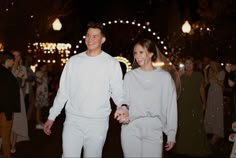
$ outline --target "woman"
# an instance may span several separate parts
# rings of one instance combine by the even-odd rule
[[[207,134],[212,134],[212,136],[210,140],[210,144],[214,145],[219,139],[224,137],[224,111],[223,98],[223,94],[224,82],[225,72],[221,67],[219,63],[215,60],[210,60],[210,65],[209,74],[207,75],[205,80],[210,83],[210,86],[208,92],[207,106],[206,110],[204,124],[205,122],[205,127]]]
[[[204,80],[201,72],[194,71],[194,59],[191,57],[187,57],[185,60],[185,66],[183,70],[180,70],[181,78],[181,87],[182,91],[180,96],[178,99],[178,130],[176,138],[176,144],[174,150],[175,153],[179,155],[184,156],[200,157],[205,156],[209,154],[209,150],[207,142],[207,138],[205,133],[203,121],[203,113],[205,109],[206,102],[204,86]]]
[[[125,157],[162,157],[163,143],[163,130],[167,136],[167,143],[165,146],[165,150],[171,150],[175,143],[175,138],[177,127],[177,114],[176,91],[174,82],[169,73],[163,69],[154,67],[152,63],[157,61],[159,51],[154,42],[148,39],[144,39],[137,42],[134,47],[133,52],[135,60],[140,67],[137,68],[127,73],[124,78],[124,86],[126,99],[126,103],[129,108],[129,117],[130,121],[128,124],[122,125],[121,137],[121,141],[124,154]]]
[[[25,82],[27,78],[27,72],[25,66],[22,65],[22,60],[21,53],[18,51],[12,51],[12,55],[13,54],[15,58],[15,62],[13,67],[12,68],[12,72],[17,79],[19,83],[20,87],[20,103],[21,111],[18,113],[14,113],[13,119],[12,134],[11,154],[16,152],[16,142],[24,141],[29,140],[28,131],[28,125],[26,112],[25,105],[23,89],[25,88]]]
[[[35,101],[36,113],[36,129],[43,129],[43,125],[41,117],[41,109],[44,107],[48,107],[49,104],[48,99],[48,80],[47,67],[47,63],[39,63],[38,68],[38,70],[35,75],[36,77],[36,97]]]

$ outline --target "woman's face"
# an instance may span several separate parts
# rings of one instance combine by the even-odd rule
[[[20,52],[16,51],[14,51],[13,54],[15,58],[15,62],[19,62],[21,59],[21,57]]]
[[[193,62],[190,60],[186,60],[185,63],[185,70],[188,71],[193,71]]]
[[[153,54],[154,53],[148,52],[148,50],[147,49],[143,47],[139,44],[136,44],[134,47],[133,53],[134,57],[138,64],[138,65],[142,67],[142,66],[151,65],[152,63],[151,59]]]
[[[213,61],[210,61],[210,67],[215,70],[216,70],[218,65],[217,66],[217,62]]]

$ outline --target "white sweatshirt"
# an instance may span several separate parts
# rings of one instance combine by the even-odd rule
[[[159,68],[152,71],[144,71],[139,68],[133,70],[128,72],[125,76],[124,80],[124,84],[125,96],[126,104],[129,105],[129,113],[130,121],[140,118],[145,117],[156,117],[161,121],[156,122],[160,124],[160,129],[167,135],[168,141],[175,142],[175,138],[177,129],[177,105],[176,90],[174,82],[171,77],[169,73]]]
[[[123,104],[123,89],[122,73],[120,65],[118,61],[111,56],[104,52],[103,52],[97,56],[93,57],[88,56],[85,51],[81,53],[73,56],[68,60],[65,66],[61,76],[60,81],[59,88],[52,107],[51,106],[50,113],[48,119],[53,120],[59,115],[66,102],[66,106],[65,108],[66,114],[71,114],[89,118],[103,118],[108,117],[111,111],[110,100],[110,96],[118,107]]]

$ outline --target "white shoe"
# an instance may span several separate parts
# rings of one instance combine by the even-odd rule
[[[41,130],[44,128],[44,124],[40,123],[42,124],[37,124],[35,128]]]

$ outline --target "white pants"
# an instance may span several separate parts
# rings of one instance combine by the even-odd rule
[[[63,149],[63,157],[66,158],[79,158],[81,155],[82,146],[84,150],[84,154],[83,157],[102,157],[102,150],[105,142],[108,129],[109,118],[105,118],[99,119],[81,117],[73,115],[68,115],[67,113],[66,119],[64,123],[63,134],[62,133]]]
[[[230,158],[236,158],[236,134],[234,133],[229,135],[229,140],[230,142],[234,142],[231,152]],[[235,132],[235,129],[234,130]]]
[[[163,136],[162,131],[158,122],[161,122],[156,118],[150,118],[146,117],[148,118],[142,118],[132,121],[127,125],[122,125],[121,136],[121,142],[124,155],[124,157],[130,158],[133,157],[147,157],[151,158],[152,157],[161,158],[162,156],[163,140]]]

